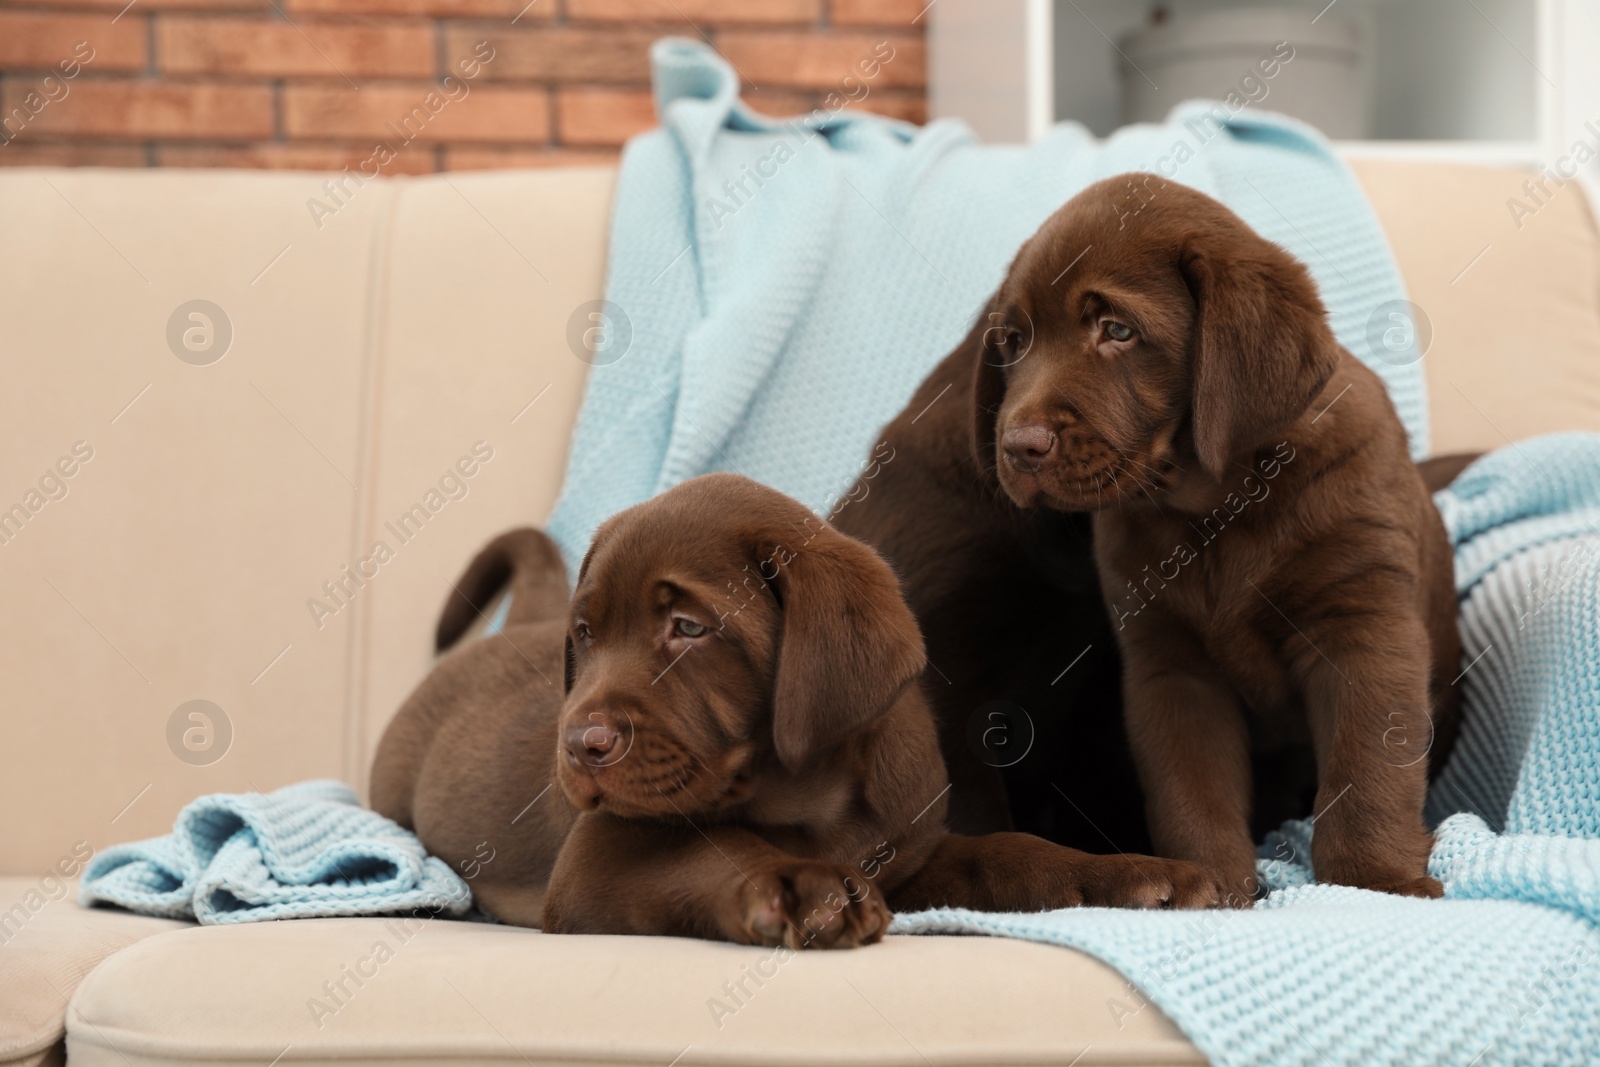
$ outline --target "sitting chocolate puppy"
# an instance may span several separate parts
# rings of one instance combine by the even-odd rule
[[[447,656],[402,707],[380,743],[371,778],[373,807],[416,832],[429,849],[468,874],[480,905],[503,921],[559,932],[662,934],[800,947],[839,947],[876,942],[886,929],[890,910],[946,905],[996,910],[1038,910],[1080,905],[1189,907],[1219,903],[1219,887],[1197,866],[1145,857],[1088,855],[1019,833],[956,837],[944,829],[947,784],[929,709],[915,680],[925,661],[920,635],[889,568],[872,550],[832,529],[795,501],[740,476],[712,475],[692,480],[603,524],[585,559],[569,610],[561,561],[553,544],[536,530],[514,530],[491,543],[471,565],[440,619],[438,647],[451,646],[509,578],[514,598],[505,631]]]
[[[1432,839],[1421,818],[1431,754],[1436,768],[1454,733],[1459,652],[1451,555],[1445,530],[1408,452],[1405,433],[1380,378],[1335,341],[1315,285],[1304,266],[1209,196],[1144,175],[1101,182],[1072,199],[1020,251],[992,303],[976,371],[979,448],[995,459],[999,484],[1019,507],[1094,512],[1093,540],[1103,590],[1124,659],[1124,711],[1157,852],[1203,864],[1231,887],[1251,881],[1256,857],[1250,822],[1257,778],[1303,774],[1315,782],[1313,862],[1318,880],[1418,896],[1442,894],[1425,869]]]

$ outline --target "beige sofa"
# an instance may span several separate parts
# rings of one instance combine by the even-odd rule
[[[1168,1064],[1204,1062],[1179,1031],[1107,966],[1073,951],[993,939],[891,937],[879,948],[774,961],[763,951],[681,940],[561,937],[477,924],[333,919],[212,929],[76,907],[68,881],[94,849],[166,831],[183,803],[204,792],[262,790],[320,775],[361,783],[389,715],[430,667],[430,629],[448,582],[485,538],[508,525],[541,521],[554,501],[586,368],[567,344],[568,319],[601,291],[612,169],[577,169],[387,180],[343,190],[338,212],[316,224],[306,202],[331,196],[325,175],[21,169],[0,174],[0,315],[5,372],[0,408],[0,600],[5,606],[0,764],[0,1062],[100,1064],[522,1061],[537,1064]],[[1433,321],[1429,374],[1436,451],[1490,448],[1547,430],[1600,428],[1600,244],[1581,192],[1570,184],[1519,229],[1504,206],[1525,177],[1515,170],[1370,162],[1357,168],[1392,238],[1413,298]],[[345,578],[389,522],[422,502],[428,519],[363,585]],[[464,488],[428,495],[474,445],[493,451]],[[216,706],[191,720],[193,699]]]

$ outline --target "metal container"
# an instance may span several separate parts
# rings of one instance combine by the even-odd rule
[[[1360,139],[1369,136],[1369,121],[1362,78],[1362,35],[1359,25],[1325,16],[1312,23],[1300,12],[1257,7],[1188,15],[1126,33],[1119,40],[1123,122],[1160,122],[1177,103],[1196,98],[1222,101],[1228,110],[1237,112],[1247,107],[1284,113],[1312,124],[1332,139]]]

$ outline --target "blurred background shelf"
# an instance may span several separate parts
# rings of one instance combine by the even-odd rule
[[[1248,107],[1285,111],[1318,125],[1350,156],[1540,165],[1565,156],[1579,140],[1600,150],[1600,2],[1586,0],[1186,0],[938,0],[929,10],[929,114],[962,117],[987,141],[1031,141],[1055,122],[1073,120],[1104,136],[1125,122],[1157,120],[1174,105],[1193,96],[1249,100]],[[1258,64],[1273,64],[1273,45],[1282,40],[1295,50],[1265,78]]]

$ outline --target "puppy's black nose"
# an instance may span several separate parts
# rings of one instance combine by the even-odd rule
[[[1057,439],[1055,434],[1041,425],[1030,425],[1010,429],[1005,432],[1001,442],[1008,461],[1014,468],[1029,473],[1038,471],[1043,466],[1043,461],[1054,449]]]
[[[601,767],[619,761],[625,752],[619,731],[597,714],[592,714],[587,720],[569,724],[564,731],[564,746],[570,761],[591,767]]]

